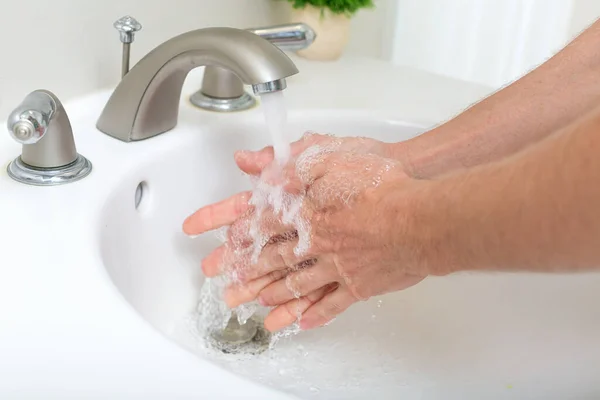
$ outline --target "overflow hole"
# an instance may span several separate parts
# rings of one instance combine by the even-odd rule
[[[135,193],[135,209],[142,212],[146,205],[149,201],[149,194],[148,185],[145,181],[141,181],[137,186]]]

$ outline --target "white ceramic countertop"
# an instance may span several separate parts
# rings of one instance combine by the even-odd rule
[[[74,128],[78,150],[93,162],[94,172],[77,184],[48,188],[32,187],[13,182],[6,173],[6,165],[21,152],[6,132],[0,135],[0,318],[0,399],[66,398],[156,399],[198,398],[221,399],[238,398],[283,399],[287,397],[221,369],[172,344],[150,326],[128,305],[109,279],[100,259],[95,219],[106,198],[105,186],[119,180],[120,169],[135,164],[147,149],[175,139],[166,134],[133,147],[115,140],[95,130],[95,123],[108,92],[101,92],[65,103]],[[296,59],[301,73],[289,80],[286,95],[289,108],[297,110],[321,108],[368,109],[392,115],[398,118],[430,124],[445,120],[490,92],[489,88],[457,81],[406,68],[397,67],[375,60],[347,59],[334,63],[312,63]],[[199,87],[201,72],[199,68],[191,73],[182,95],[186,98]],[[235,118],[230,115],[216,115],[210,118]],[[182,108],[191,107],[186,101],[182,101]],[[12,99],[15,106],[23,99]]]

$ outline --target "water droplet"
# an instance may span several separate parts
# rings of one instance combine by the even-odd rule
[[[377,308],[381,308],[383,301],[384,300],[378,300],[377,303]]]
[[[310,392],[315,393],[317,393],[321,391],[316,387],[310,387]]]

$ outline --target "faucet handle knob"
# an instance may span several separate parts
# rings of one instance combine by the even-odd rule
[[[9,121],[9,132],[13,138],[19,143],[24,144],[33,144],[40,140],[46,132],[48,127],[48,121],[37,111],[31,110],[20,115],[18,120],[11,123]]]
[[[56,111],[56,103],[51,96],[43,91],[34,91],[28,95],[25,99],[9,116],[7,122],[8,131],[15,141],[22,144],[33,144],[39,141],[46,133],[49,127],[50,121],[54,116]]]
[[[134,18],[130,16],[125,16],[114,22],[113,26],[119,31],[120,35],[120,39],[122,43],[127,44],[132,43],[134,40],[135,33],[142,29],[142,25]]]

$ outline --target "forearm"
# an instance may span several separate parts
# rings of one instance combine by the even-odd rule
[[[456,168],[470,167],[499,159],[543,138],[593,108],[600,99],[600,42],[600,21],[598,21],[548,61],[522,78],[472,107],[452,120],[414,139],[398,144],[395,149],[401,159],[405,161],[408,172],[415,177],[428,178]]]
[[[434,248],[438,248],[436,263],[438,270],[433,273],[444,273],[463,270],[570,271],[600,268],[600,119],[599,109],[587,117],[567,127],[539,143],[504,160],[477,167],[426,183],[416,213],[419,221],[431,221],[436,225],[428,231],[435,232]]]

